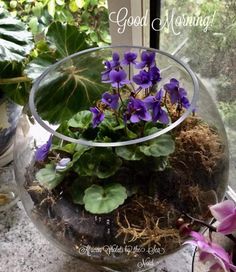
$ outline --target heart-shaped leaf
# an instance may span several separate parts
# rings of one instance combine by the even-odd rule
[[[32,35],[27,29],[26,25],[18,19],[14,18],[7,12],[4,9],[0,8],[0,62],[6,61],[13,62],[11,61],[21,62],[30,52],[34,46],[33,41]]]
[[[87,189],[85,190],[85,194],[83,200],[85,204],[85,209],[91,213],[96,214],[104,214],[112,212],[114,210],[124,203],[124,202],[127,197],[127,193],[125,187],[117,183],[115,184],[111,184],[105,187],[102,187],[97,185],[93,185]]]
[[[70,127],[82,129],[87,129],[91,123],[92,121],[92,114],[91,112],[87,110],[88,111],[83,111],[79,112],[71,118],[68,122],[68,126]]]
[[[84,153],[74,165],[75,169],[75,170],[79,175],[84,176],[96,176],[101,179],[107,178],[115,174],[120,167],[122,163],[121,159],[117,157],[115,153],[109,148],[94,148],[89,151]]]
[[[117,147],[116,150],[116,154],[120,157],[126,160],[130,160],[134,161],[137,160],[141,160],[144,156],[145,155],[141,152],[140,151],[138,146],[136,145],[132,145],[134,146],[125,146]]]
[[[44,186],[48,189],[51,190],[56,187],[56,186],[62,182],[63,178],[63,174],[56,171],[54,167],[50,165],[45,168],[40,169],[36,174],[36,179]]]
[[[147,156],[160,157],[164,157],[169,155],[174,152],[175,148],[175,143],[170,135],[166,134],[165,134],[158,137],[154,140],[148,142],[141,146],[140,147],[140,151]]]

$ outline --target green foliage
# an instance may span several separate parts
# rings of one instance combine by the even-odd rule
[[[234,102],[229,103],[225,102],[220,102],[219,105],[219,109],[225,124],[231,128],[235,130],[236,126],[236,101]]]
[[[166,134],[160,136],[155,139],[145,143],[144,145],[140,146],[140,151],[147,156],[160,157],[164,157],[169,155],[174,152],[175,148],[175,143],[170,135]]]
[[[121,166],[122,162],[110,148],[92,148],[92,149],[84,153],[74,165],[75,170],[79,175],[84,176],[96,176],[101,179],[104,179],[113,176]]]
[[[26,104],[31,86],[31,80],[35,80],[42,72],[52,64],[64,57],[89,47],[104,44],[104,42],[109,43],[108,26],[108,12],[103,0],[95,1],[88,1],[72,0],[68,1],[60,0],[37,0],[31,1],[27,0],[13,1],[6,1],[0,0],[0,7],[2,7],[0,13],[0,55],[1,67],[8,72],[6,76],[1,73],[1,78],[4,78],[4,85],[1,83],[1,91],[3,91],[16,102],[22,104]],[[96,32],[98,36],[96,40],[90,38],[90,34]],[[83,13],[88,15],[85,20],[81,17]],[[5,80],[14,77],[14,82]],[[16,69],[16,61],[20,64]],[[15,67],[11,72],[10,67]],[[64,113],[68,113],[66,108]],[[86,29],[82,28],[87,25]]]
[[[136,145],[132,145],[128,146],[124,146],[118,147],[116,149],[116,154],[120,157],[126,160],[136,161],[141,160],[144,156],[144,155],[140,150],[140,148]]]
[[[40,169],[36,174],[36,179],[44,186],[48,189],[51,190],[53,189],[62,182],[63,178],[63,174],[56,171],[53,165],[46,165],[45,168]]]
[[[49,27],[46,35],[46,39],[49,45],[52,49],[56,51],[56,54],[58,58],[63,58],[72,54],[88,48],[89,46],[86,41],[86,36],[84,33],[80,32],[78,28],[75,26],[59,23],[61,22],[53,22]]]
[[[12,62],[14,61],[19,62],[25,59],[25,57],[29,54],[33,47],[32,34],[27,30],[27,26],[20,21],[10,16],[7,12],[0,8],[0,61],[3,62],[7,61]]]
[[[114,210],[124,203],[124,202],[127,197],[126,189],[121,185],[119,184],[110,184],[104,187],[96,185],[92,185],[92,186],[85,190],[85,192],[83,200],[85,204],[85,209],[90,212],[94,214],[104,214],[112,212]]]
[[[27,0],[15,1],[1,0],[0,5],[4,6],[14,16],[18,16],[29,25],[30,29],[35,36],[42,32],[46,32],[47,28],[54,20],[63,23],[68,23],[74,25],[79,28],[81,32],[87,33],[87,42],[95,46],[110,43],[110,39],[108,31],[109,27],[108,12],[106,5],[106,1],[102,0],[95,1],[79,0],[39,0],[29,1]]]
[[[92,121],[92,113],[90,111],[87,110],[79,112],[75,115],[68,121],[68,125],[69,127],[78,128],[83,130],[88,128]]]
[[[100,98],[102,93],[106,90],[106,84],[99,83],[100,73],[102,64],[99,60],[91,56],[86,58],[78,58],[78,61],[75,65],[67,63],[61,70],[56,73],[48,75],[47,79],[45,80],[46,84],[41,85],[37,93],[35,101],[38,112],[42,118],[54,123],[60,123],[71,118],[75,114],[79,111],[88,109],[90,105]],[[87,69],[87,63],[88,61],[93,69]],[[57,91],[52,94],[52,90],[57,90]]]

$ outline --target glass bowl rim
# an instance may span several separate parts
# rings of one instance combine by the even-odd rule
[[[92,147],[115,147],[131,145],[137,144],[148,141],[152,140],[170,131],[184,121],[191,113],[196,108],[196,104],[198,100],[199,96],[199,85],[198,80],[196,76],[189,66],[174,56],[169,53],[157,49],[146,47],[141,46],[123,45],[113,46],[108,46],[91,48],[77,52],[66,57],[51,65],[38,77],[34,83],[30,92],[29,101],[29,106],[31,113],[37,122],[45,129],[50,133],[55,136],[65,141],[79,144]],[[114,48],[121,49],[119,48],[131,49],[135,49],[151,51],[165,56],[173,60],[183,67],[190,76],[192,80],[193,88],[194,86],[193,96],[191,101],[190,106],[177,120],[170,125],[165,128],[150,135],[135,139],[123,141],[115,142],[100,142],[90,141],[83,139],[75,139],[68,136],[62,134],[53,129],[44,122],[41,118],[37,112],[34,102],[34,98],[39,86],[41,81],[52,71],[68,60],[73,58],[90,52],[106,50],[107,49],[116,49]]]

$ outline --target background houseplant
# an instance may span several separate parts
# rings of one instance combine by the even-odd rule
[[[25,106],[28,102],[28,98],[32,83],[47,67],[61,58],[73,53],[87,48],[91,46],[95,46],[109,42],[107,9],[104,5],[104,1],[71,1],[67,4],[63,1],[0,1],[0,66],[1,70],[0,83],[0,109],[1,113],[0,128],[0,165],[3,166],[9,163],[12,159],[12,148],[10,148],[15,131],[17,122],[21,108],[17,105]],[[27,106],[25,110],[27,113]]]

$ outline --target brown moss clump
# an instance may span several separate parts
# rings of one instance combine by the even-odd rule
[[[211,175],[214,171],[217,166],[219,161],[222,161],[222,157],[224,152],[224,147],[220,138],[219,134],[212,128],[207,124],[203,122],[199,117],[193,116],[186,119],[175,131],[176,151],[170,159],[172,165],[178,165],[186,171],[190,175],[197,170],[202,171]]]

